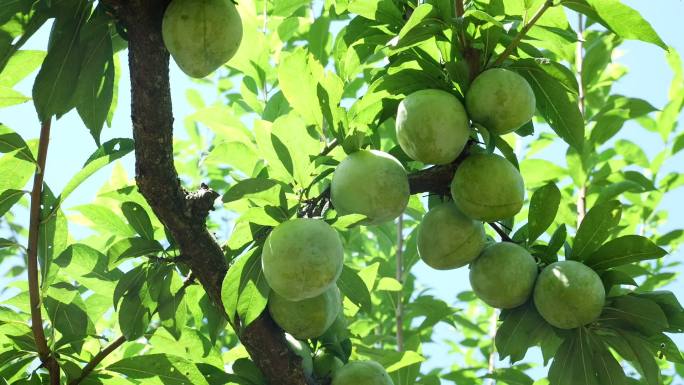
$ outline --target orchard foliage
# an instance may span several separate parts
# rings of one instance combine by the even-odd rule
[[[331,268],[344,303],[335,321],[322,316],[327,333],[302,342],[289,337],[287,345],[300,357],[292,362],[308,375],[317,374],[316,383],[328,383],[331,366],[346,375],[364,364],[386,377],[378,365],[355,362],[372,359],[384,368],[395,385],[480,384],[487,379],[506,384],[596,385],[671,384],[684,377],[684,359],[671,334],[684,332],[684,311],[675,294],[662,288],[677,279],[675,254],[684,239],[682,228],[663,233],[669,214],[661,208],[663,198],[684,184],[684,174],[664,171],[684,145],[677,120],[684,105],[684,71],[682,60],[637,12],[617,0],[429,0],[418,3],[412,0],[240,0],[236,6],[243,27],[240,47],[229,62],[197,86],[216,92],[215,101],[193,88],[186,91],[192,114],[177,118],[187,135],[174,139],[174,160],[181,182],[190,201],[212,189],[222,195],[206,224],[220,243],[228,270],[216,299],[204,281],[197,284],[186,249],[172,234],[174,223],[165,223],[120,165],[140,142],[140,122],[134,121],[135,138],[100,140],[117,107],[121,54],[133,44],[131,26],[118,17],[139,0],[14,0],[0,7],[0,108],[32,101],[45,132],[53,121],[75,110],[94,143],[93,149],[77,149],[84,161],[60,192],[41,182],[46,142],[23,137],[22,128],[0,125],[0,258],[2,264],[0,316],[0,384],[267,384],[263,366],[271,357],[250,355],[240,340],[268,312],[271,280],[261,258],[270,258],[272,229],[299,216],[327,222],[339,236],[344,250],[344,265]],[[489,242],[513,242],[542,269],[563,260],[582,264],[599,276],[606,295],[599,317],[571,330],[554,327],[539,313],[531,293],[511,301],[512,307],[499,312],[480,301],[473,290],[439,296],[419,284],[414,268],[419,262],[420,224],[426,212],[457,193],[479,200],[482,191],[501,196],[500,179],[482,174],[473,189],[470,175],[454,188],[452,177],[474,151],[480,157],[505,161],[506,179],[513,179],[514,217],[483,216]],[[513,128],[490,129],[484,117],[470,125],[464,153],[436,167],[413,160],[397,141],[396,115],[402,100],[417,91],[432,89],[447,92],[468,109],[466,94],[480,73],[498,66],[522,77],[533,93],[537,114],[511,134],[497,135]],[[628,72],[613,56],[624,40],[638,40],[662,47],[674,74],[666,105],[656,108],[645,100],[612,92],[613,85]],[[407,173],[409,200],[401,182],[382,193],[382,179],[348,175],[338,193],[332,181],[337,166],[370,150],[386,152],[398,160]],[[113,173],[91,202],[69,206],[68,197],[94,174],[114,162]],[[396,224],[385,212],[353,212],[362,202],[344,195],[369,190],[380,201],[405,210]],[[651,158],[620,130],[630,121],[642,134],[658,136],[662,150]],[[45,52],[21,49],[40,28],[52,26]],[[451,348],[447,360],[428,361],[434,343]],[[15,86],[37,71],[29,97]],[[477,276],[491,292],[492,267],[487,265]],[[79,135],[56,121],[53,135]],[[86,225],[91,235],[76,238],[72,224]],[[273,344],[250,336],[249,347]],[[56,172],[59,160],[48,159],[47,173]],[[546,159],[541,155],[550,149],[565,156]],[[36,288],[25,276],[39,270]],[[35,174],[32,197],[24,189]],[[337,198],[352,209],[336,211]],[[280,241],[289,247],[300,236]],[[26,207],[34,208],[30,226]]]

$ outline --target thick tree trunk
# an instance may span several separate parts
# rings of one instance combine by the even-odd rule
[[[131,78],[133,135],[135,140],[136,180],[139,189],[163,224],[167,227],[177,243],[182,255],[182,261],[188,265],[218,309],[225,314],[220,294],[222,281],[227,271],[227,265],[221,248],[206,227],[205,220],[218,194],[204,186],[197,192],[189,193],[182,188],[174,166],[173,151],[173,118],[168,69],[169,55],[163,43],[161,33],[161,23],[164,10],[168,4],[168,0],[109,0],[109,4],[113,7],[127,29],[129,42],[129,63]],[[288,347],[282,334],[265,311],[262,316],[245,329],[237,332],[250,355],[270,383],[274,385],[304,385],[308,383],[301,367],[301,360]]]

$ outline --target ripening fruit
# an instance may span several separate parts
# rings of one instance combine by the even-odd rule
[[[324,344],[336,344],[350,337],[350,333],[348,329],[348,323],[341,306],[336,318],[332,324],[318,339]]]
[[[426,89],[409,94],[399,105],[396,120],[396,133],[399,145],[409,157],[424,163],[435,164],[446,164],[452,162],[462,151],[470,135],[468,116],[462,104],[453,94],[442,90]]]
[[[432,268],[442,270],[458,268],[469,263],[479,255],[484,248],[486,239],[482,222],[471,219],[461,213],[453,202],[449,201],[435,206],[424,216],[418,229],[417,247],[420,258]]]
[[[383,367],[378,363],[374,361],[351,361],[335,372],[331,385],[393,385],[393,382]]]
[[[320,379],[331,378],[335,373],[337,371],[344,366],[344,363],[337,357],[333,354],[327,351],[319,350],[313,358],[313,371],[315,376]]]
[[[377,224],[397,218],[407,206],[410,194],[407,173],[399,161],[389,154],[375,150],[360,150],[351,154],[340,163],[334,171],[331,186],[331,202],[340,215],[353,214],[362,214],[369,218],[365,224],[371,225]]]
[[[533,257],[525,248],[510,242],[504,242],[489,245],[475,261],[471,264],[469,276],[472,289],[481,300],[490,306],[503,309],[513,308],[527,302],[533,290],[538,271],[537,265]]]
[[[304,342],[298,340],[289,334],[285,334],[286,341],[294,353],[299,356],[302,360],[302,368],[304,372],[307,376],[311,376],[313,372],[313,363],[312,352],[308,344]]]
[[[512,217],[521,210],[524,200],[524,182],[518,170],[506,159],[495,154],[475,153],[468,156],[458,167],[451,184],[451,193],[454,201],[459,209],[470,218],[486,222],[501,220]]]
[[[202,78],[213,72],[235,55],[242,39],[243,29],[240,16],[235,6],[231,0],[173,0],[166,9],[162,23],[162,35],[165,46],[183,72],[192,77]]]
[[[269,297],[268,306],[269,311],[274,321],[286,332],[298,339],[304,340],[319,337],[330,327],[335,320],[341,307],[342,303],[340,293],[336,285],[316,297],[306,299],[299,301],[290,301],[272,291]]]
[[[514,131],[532,119],[535,111],[536,102],[534,93],[530,86],[524,78],[516,73],[502,68],[494,68],[481,73],[472,83],[466,95],[466,106],[469,116],[473,121],[481,124],[494,134],[501,135]]]
[[[266,239],[262,253],[262,265],[265,278],[271,289],[281,296],[291,301],[299,301],[317,296],[333,287],[342,270],[344,252],[342,244],[338,234],[331,226],[321,220],[315,219],[297,218],[282,223],[275,228]]]
[[[601,314],[605,300],[605,291],[602,281],[596,272],[580,262],[567,260],[554,263],[549,265],[540,273],[534,288],[534,303],[539,313],[549,324],[562,329],[570,329],[580,327],[596,320]]]

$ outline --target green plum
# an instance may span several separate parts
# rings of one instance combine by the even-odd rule
[[[501,68],[496,68],[485,71],[477,76],[470,86],[466,95],[466,106],[469,116],[473,121],[481,124],[494,134],[501,135],[514,131],[531,120],[535,111],[536,102],[534,92],[526,80],[515,72]]]
[[[495,154],[481,153],[472,153],[458,167],[451,184],[451,193],[454,201],[461,212],[470,218],[487,222],[501,220],[512,217],[520,211],[523,205],[525,189],[522,177],[517,169],[506,159]]]
[[[344,366],[344,363],[337,357],[333,354],[329,352],[323,350],[319,350],[313,358],[313,370],[314,374],[317,378],[322,379],[331,378],[335,372]]]
[[[284,298],[274,291],[272,291],[269,297],[268,306],[269,311],[274,321],[286,332],[299,339],[309,339],[319,337],[332,325],[336,318],[340,309],[342,302],[339,290],[336,285],[316,297],[306,299],[299,301],[290,301]]]
[[[467,264],[477,257],[484,248],[486,239],[482,222],[471,219],[461,213],[453,202],[449,201],[433,207],[423,218],[418,229],[417,247],[420,258],[430,267],[441,270],[457,268]]]
[[[338,165],[333,174],[331,185],[331,201],[336,210],[342,215],[351,214],[361,214],[367,217],[365,224],[370,225],[382,223],[396,218],[402,214],[408,203],[410,195],[408,179],[406,171],[400,162],[389,154],[375,150],[359,150],[349,155]]]
[[[605,289],[601,280],[597,273],[589,267],[579,262],[567,260],[550,264],[541,272],[536,283],[533,296],[535,305],[540,314],[549,324],[562,329],[570,329],[579,327],[592,322],[600,316],[605,302]]]
[[[452,162],[462,151],[470,135],[469,120],[462,103],[452,94],[443,90],[431,89],[417,91],[409,95],[399,104],[396,119],[396,134],[399,145],[409,157],[420,162],[432,164],[446,164]]]
[[[336,231],[324,221],[317,219],[297,218],[282,223],[272,230],[265,242],[262,253],[262,266],[265,278],[271,289],[284,298],[291,301],[297,301],[318,296],[334,286],[342,271],[344,252],[341,240]]]
[[[173,0],[166,9],[162,23],[162,35],[165,46],[183,72],[192,77],[203,78],[216,70],[234,56],[238,49],[243,35],[243,28],[240,16],[232,0]]]
[[[472,288],[476,295],[484,302],[493,307],[504,309],[514,308],[523,304],[530,298],[538,272],[538,268],[534,258],[526,249],[514,243],[508,242],[503,242],[487,246],[479,257],[473,261],[470,267],[469,277]]]
[[[389,376],[384,368],[378,363],[374,361],[351,361],[335,372],[331,385],[393,385],[393,381]]]

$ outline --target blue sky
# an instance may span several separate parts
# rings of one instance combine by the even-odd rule
[[[672,74],[665,60],[664,52],[658,47],[638,42],[628,42],[622,46],[623,56],[617,60],[630,68],[629,74],[615,86],[614,92],[644,99],[661,109],[667,101],[667,92]],[[54,191],[60,191],[73,174],[77,172],[95,147],[94,142],[76,114],[72,112],[53,124],[47,170],[46,181]],[[684,2],[680,0],[665,0],[651,1],[625,0],[624,2],[640,11],[645,18],[651,22],[665,42],[684,55],[684,36],[680,20],[684,12]],[[434,290],[434,294],[450,302],[458,292],[469,289],[467,269],[443,272],[429,269],[420,263],[415,269],[419,282]],[[185,91],[189,88],[195,88],[201,91],[206,101],[211,102],[217,97],[214,89],[201,86],[189,79],[172,63],[171,75],[176,131],[182,135],[182,118],[193,112],[186,100]],[[117,137],[131,137],[128,72],[125,55],[121,55],[122,61],[118,108],[114,117],[113,127],[104,129],[102,141]],[[39,131],[39,124],[32,104],[26,104],[0,110],[0,121],[18,132],[25,138],[37,138]],[[93,200],[96,191],[110,175],[111,166],[91,178],[90,182],[75,191],[65,204],[66,209]],[[650,158],[660,150],[662,145],[657,137],[644,131],[632,123],[623,128],[621,135],[641,145]],[[666,229],[684,228],[684,206],[681,202],[682,192],[677,192],[663,203],[670,214]],[[444,347],[429,345],[426,352],[434,357],[428,363],[429,367],[448,365]],[[49,30],[45,27],[27,44],[26,49],[45,49]],[[666,166],[670,170],[684,171],[684,150]],[[555,154],[564,153],[563,146],[541,153],[551,160],[565,162]],[[22,82],[18,89],[30,96],[33,76]],[[677,283],[670,286],[680,297],[684,295],[684,282],[681,278]],[[133,176],[133,160],[130,155],[123,162],[130,175]],[[441,329],[438,338],[450,338],[447,329]],[[679,260],[682,256],[681,252],[667,257]],[[677,338],[680,346],[684,346],[684,338]],[[0,273],[9,266],[0,264]]]

